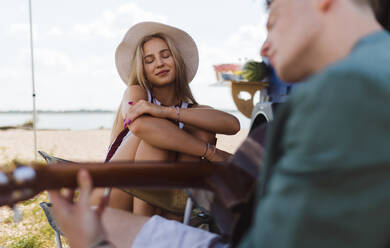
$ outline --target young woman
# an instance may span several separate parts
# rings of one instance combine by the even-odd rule
[[[215,133],[234,134],[240,130],[240,123],[234,116],[197,103],[192,94],[189,85],[196,73],[198,66],[198,52],[195,42],[187,33],[177,28],[159,23],[149,22],[143,22],[131,27],[116,50],[116,63],[119,74],[127,86],[120,105],[112,131],[112,145],[106,161],[125,160],[199,160],[203,158],[212,161],[220,161],[225,159],[230,155],[225,152],[216,148]],[[159,214],[169,217],[173,217],[157,208],[130,195],[115,187],[111,192],[109,206],[120,209],[131,210],[136,214],[150,216],[154,214]]]

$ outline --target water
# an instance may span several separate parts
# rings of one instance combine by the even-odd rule
[[[54,112],[50,113],[37,113],[37,129],[59,129],[82,130],[105,128],[111,128],[115,116],[115,112],[72,112],[68,113],[58,112]],[[32,113],[0,113],[0,126],[14,126],[21,125],[24,123],[33,119]],[[241,124],[241,128],[249,128],[250,120],[237,111],[232,111],[228,112],[235,116],[239,119]]]

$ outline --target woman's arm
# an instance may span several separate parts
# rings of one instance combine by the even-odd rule
[[[240,129],[240,123],[238,119],[234,116],[225,112],[214,109],[208,106],[203,105],[199,105],[192,108],[183,109],[179,109],[179,113],[176,108],[166,108],[166,118],[173,120],[177,120],[179,117],[179,121],[199,128],[214,133],[218,133],[232,135],[237,133]]]
[[[142,100],[135,103],[128,111],[126,117],[129,120],[134,121],[141,116],[147,114],[156,117],[169,119],[183,122],[183,123],[214,133],[228,134],[231,135],[237,133],[240,129],[240,124],[237,118],[230,114],[214,109],[210,107],[201,105],[191,108],[183,109],[179,109],[171,107],[159,106]]]
[[[160,148],[174,151],[199,157],[204,156],[211,161],[222,161],[227,159],[231,155],[219,149],[215,149],[215,153],[211,148],[207,151],[207,143],[180,129],[177,125],[166,119],[149,116],[144,115],[144,116],[139,117],[129,125],[129,127],[132,133],[146,142],[152,145]]]
[[[147,95],[145,89],[144,89],[139,85],[130,85],[132,86],[128,86],[128,87],[125,91],[122,98],[121,108],[121,112],[124,119],[126,116],[126,114],[129,110],[131,106],[129,103],[130,102],[137,102],[143,100],[147,101]]]

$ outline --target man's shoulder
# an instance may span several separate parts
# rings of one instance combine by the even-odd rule
[[[348,166],[359,164],[367,165],[374,161],[378,163],[390,161],[390,156],[387,149],[390,143],[390,135],[387,129],[390,124],[390,120],[386,106],[390,101],[390,86],[389,82],[390,74],[388,67],[390,61],[389,50],[384,51],[368,44],[362,44],[347,57],[309,79],[292,94],[288,105],[283,113],[290,116],[283,128],[287,134],[283,139],[284,147],[288,147],[290,155],[285,157],[287,168],[291,161],[300,161],[299,169],[310,169],[313,164],[317,164],[317,168],[322,168],[319,164],[323,164],[327,169],[330,164]],[[389,46],[386,44],[380,45],[378,41],[374,46]],[[364,155],[359,153],[365,151]],[[303,157],[307,162],[302,161]],[[382,55],[382,51],[387,53]]]
[[[363,89],[370,88],[382,88],[390,91],[390,84],[388,84],[388,80],[390,77],[390,71],[388,67],[390,64],[390,34],[384,31],[377,34],[370,36],[359,41],[349,55],[343,59],[331,65],[315,75],[307,79],[302,88],[301,92],[306,95],[309,94],[313,95],[320,94],[327,90],[331,91],[335,94],[345,94],[352,90],[356,93],[364,93]]]
[[[363,76],[377,80],[384,79],[381,77],[376,77],[379,75],[389,75],[388,65],[390,64],[390,34],[386,31],[381,31],[367,36],[361,39],[354,47],[349,55],[343,60],[339,63],[334,65],[334,69],[336,72],[340,72],[340,70],[344,70],[349,73],[353,72],[358,75]]]

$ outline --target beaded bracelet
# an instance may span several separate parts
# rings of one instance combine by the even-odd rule
[[[213,148],[211,155],[209,157],[210,162],[211,160],[214,156],[216,152],[216,146],[215,145],[211,145],[212,150]]]
[[[176,121],[177,123],[180,122],[180,109],[177,105],[176,107],[177,115]]]

